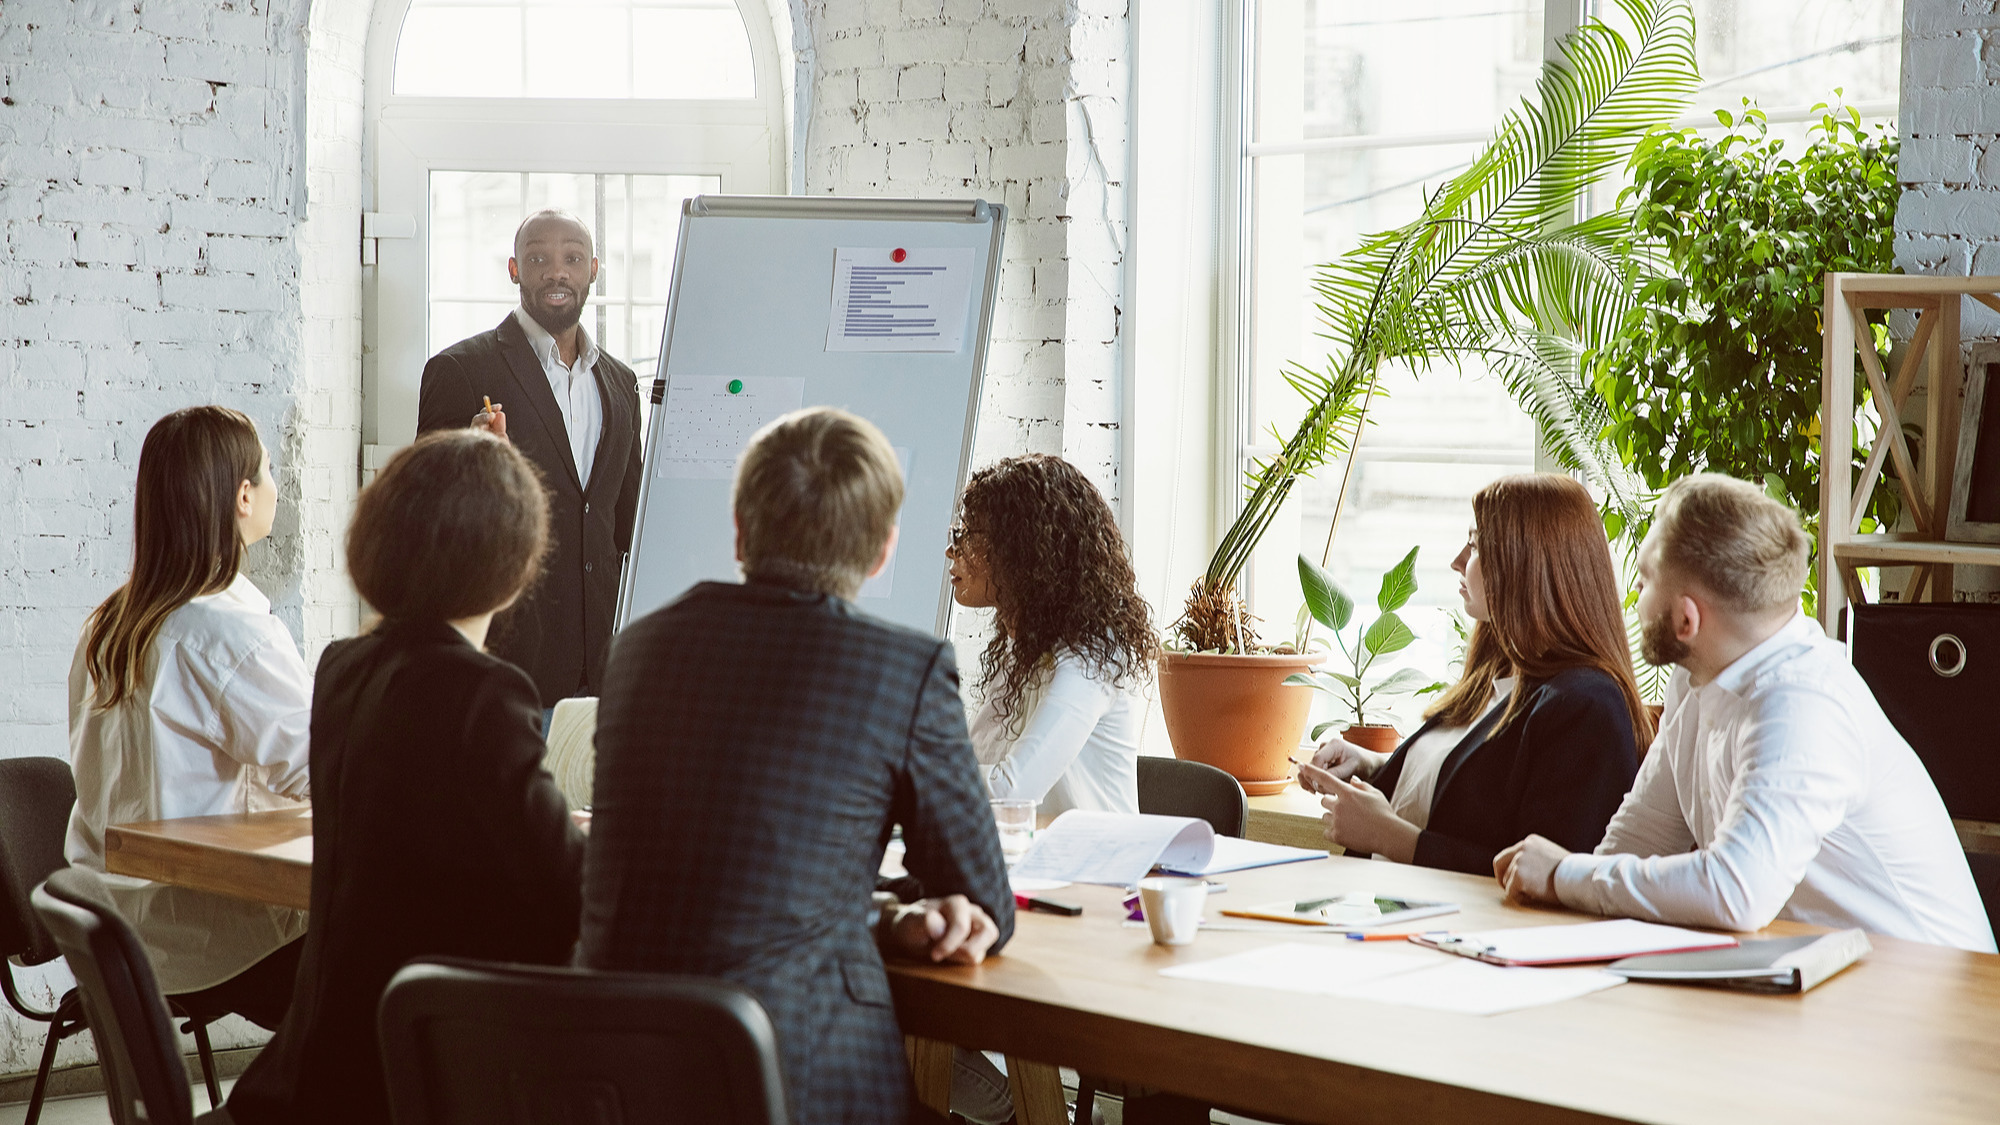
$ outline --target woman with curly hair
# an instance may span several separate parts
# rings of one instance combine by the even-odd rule
[[[969,732],[994,797],[1034,797],[1045,816],[1075,808],[1137,813],[1136,761],[1142,713],[1137,689],[1148,675],[1159,646],[1112,511],[1096,488],[1074,465],[1056,456],[1027,455],[1010,458],[975,473],[965,491],[948,553],[954,597],[961,606],[996,609],[994,634],[983,655],[982,699]]]

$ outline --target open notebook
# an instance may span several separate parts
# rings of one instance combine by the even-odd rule
[[[1069,810],[1043,831],[1011,871],[1014,878],[1128,886],[1135,884],[1156,867],[1170,874],[1202,876],[1263,866],[1326,858],[1326,852],[1218,836],[1206,821],[1195,818]]]

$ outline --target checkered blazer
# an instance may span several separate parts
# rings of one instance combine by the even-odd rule
[[[911,1086],[882,960],[874,943],[870,894],[891,826],[903,826],[907,867],[933,895],[965,893],[999,922],[1002,943],[1012,931],[1013,905],[994,825],[967,734],[952,648],[933,637],[872,618],[844,600],[762,584],[705,583],[624,630],[615,645],[598,714],[593,822],[586,860],[581,960],[591,968],[704,974],[741,982],[758,994],[775,1023],[794,1121],[802,1124],[899,1122],[911,1101]]]

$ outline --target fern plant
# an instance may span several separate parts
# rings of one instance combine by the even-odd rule
[[[1222,538],[1174,630],[1182,647],[1198,651],[1248,652],[1256,638],[1236,591],[1244,567],[1300,479],[1350,450],[1359,435],[1382,363],[1405,363],[1422,370],[1440,362],[1479,361],[1497,373],[1534,414],[1559,460],[1594,477],[1624,508],[1636,505],[1619,461],[1597,436],[1607,422],[1603,405],[1580,374],[1579,358],[1611,338],[1631,307],[1629,217],[1621,211],[1573,221],[1578,202],[1592,184],[1627,158],[1646,131],[1676,116],[1699,81],[1689,0],[1616,0],[1633,30],[1633,40],[1593,18],[1561,42],[1561,56],[1544,67],[1536,92],[1501,122],[1493,139],[1468,169],[1427,197],[1421,214],[1404,226],[1372,236],[1340,259],[1319,269],[1313,284],[1323,335],[1333,347],[1322,368],[1292,365],[1285,378],[1309,403],[1305,416],[1273,457],[1252,462],[1243,509]]]

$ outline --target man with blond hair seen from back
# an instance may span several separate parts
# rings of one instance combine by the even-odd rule
[[[952,646],[934,636],[869,616],[853,603],[864,581],[890,559],[905,489],[894,451],[875,425],[844,411],[815,407],[785,415],[759,430],[740,459],[732,499],[743,583],[702,582],[621,632],[611,658],[595,734],[594,821],[586,858],[579,963],[591,969],[716,975],[749,988],[772,1016],[794,1125],[883,1125],[930,1118],[916,1105],[882,955],[973,965],[1006,943],[1014,905],[987,795],[968,736]],[[892,829],[901,827],[906,867],[930,897],[909,906],[871,896]]]
[[[1778,918],[1993,953],[1994,936],[1945,807],[1920,761],[1886,717],[1839,645],[1799,610],[1809,545],[1795,512],[1744,481],[1702,473],[1669,487],[1638,557],[1643,656],[1654,665],[1679,665],[1670,682],[1660,731],[1595,854],[1572,853],[1533,835],[1495,856],[1495,872],[1509,896],[1603,914],[1751,932]]]

